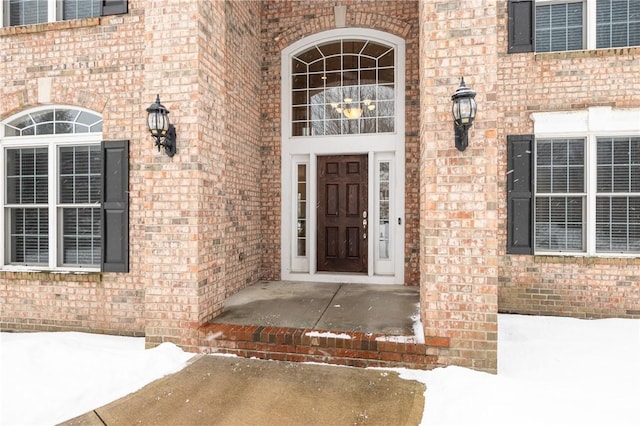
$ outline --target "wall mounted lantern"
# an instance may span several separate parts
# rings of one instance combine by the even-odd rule
[[[452,109],[453,119],[454,117],[455,145],[458,150],[463,151],[468,147],[468,130],[472,125],[476,115],[477,107],[476,103],[474,99],[476,93],[465,85],[464,79],[462,76],[460,85],[451,98],[453,102]]]
[[[146,110],[148,114],[147,119],[148,128],[152,137],[155,138],[155,144],[160,152],[160,147],[164,147],[166,153],[169,157],[173,157],[176,152],[176,134],[175,127],[170,123],[168,115],[169,111],[160,102],[159,95],[157,95],[155,103],[149,106]]]

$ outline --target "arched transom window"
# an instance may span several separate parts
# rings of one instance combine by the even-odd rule
[[[357,39],[342,39],[316,45],[293,56],[291,65],[292,75],[292,136],[309,136],[378,133],[390,133],[395,131],[395,52],[393,47],[367,40]]]
[[[5,124],[4,136],[8,137],[13,136],[27,136],[77,133],[102,132],[102,121],[101,117],[91,112],[87,111],[65,108],[55,107],[51,108],[27,113],[16,118]]]

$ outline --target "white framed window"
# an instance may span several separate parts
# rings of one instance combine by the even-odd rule
[[[4,267],[55,270],[99,270],[101,261],[101,189],[102,169],[101,143],[102,120],[100,116],[90,111],[70,107],[54,106],[34,109],[7,120],[0,129],[0,172],[4,181],[0,193],[3,205],[0,215],[2,222],[1,232],[3,241],[1,262]]]
[[[640,109],[614,110],[605,106],[578,112],[533,113],[535,134],[534,161],[534,252],[538,254],[579,254],[609,256],[640,256]]]
[[[1,0],[0,15],[0,26],[6,27],[39,24],[43,23],[102,16],[112,14],[120,14],[127,13],[128,4],[126,0]]]
[[[535,51],[539,53],[559,51],[565,51],[636,46],[640,46],[640,0],[535,0]]]

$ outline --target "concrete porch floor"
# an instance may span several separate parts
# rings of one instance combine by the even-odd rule
[[[329,330],[333,332],[354,332],[371,333],[395,336],[414,336],[412,316],[418,314],[419,288],[397,285],[378,285],[268,281],[262,281],[243,290],[226,300],[222,315],[214,319],[212,323],[222,324],[255,325],[317,330]]]
[[[419,288],[406,286],[287,282],[280,281],[270,282],[262,281],[241,291],[226,301],[221,315],[199,329],[199,348],[201,352],[231,354],[243,357],[300,362],[315,362],[364,367],[390,367],[431,368],[438,366],[437,347],[449,347],[448,339],[432,338],[426,343],[413,330],[414,321],[412,317],[418,313]]]

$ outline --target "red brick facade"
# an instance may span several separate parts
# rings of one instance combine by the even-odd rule
[[[496,162],[498,151],[497,121],[495,111],[497,107],[497,10],[495,6],[477,2],[463,8],[455,1],[421,2],[421,164],[421,314],[426,336],[447,337],[452,342],[449,350],[433,350],[451,363],[486,370],[495,370],[497,366],[498,256],[500,243],[497,232],[498,220],[498,174]],[[469,148],[461,153],[454,147],[450,96],[458,86],[461,75],[477,93],[476,100],[481,110],[471,131]]]
[[[197,351],[199,340],[198,328],[220,313],[224,299],[260,279],[281,279],[281,51],[298,40],[336,27],[335,6],[346,6],[345,27],[375,29],[400,37],[406,42],[405,85],[405,284],[421,287],[421,315],[427,342],[448,342],[428,346],[426,355],[436,364],[453,364],[497,371],[497,312],[595,317],[640,317],[640,260],[633,258],[574,257],[507,254],[507,135],[533,134],[531,113],[582,110],[589,107],[640,108],[640,47],[542,54],[508,54],[507,1],[414,1],[277,1],[129,0],[128,14],[0,29],[0,121],[28,109],[46,104],[77,106],[102,114],[104,140],[129,140],[129,245],[129,273],[64,274],[44,272],[0,271],[0,328],[23,330],[73,330],[144,336],[149,346],[168,340]],[[469,148],[462,153],[454,148],[450,98],[462,76],[477,93],[478,116],[470,132]],[[158,93],[169,111],[178,133],[178,152],[172,159],[156,151],[145,127],[146,108]]]
[[[507,1],[498,1],[498,8],[498,109],[498,189],[506,188],[507,165],[506,160],[506,135],[533,133],[533,123],[529,115],[534,112],[575,111],[597,106],[609,106],[615,108],[640,108],[640,83],[636,77],[640,72],[640,47],[568,52],[507,54]],[[591,318],[619,317],[640,318],[640,259],[621,258],[615,259],[580,257],[504,255],[506,244],[500,244],[499,279],[499,311],[545,315],[558,315]],[[501,241],[506,241],[506,190],[499,192],[499,225],[497,230]]]

